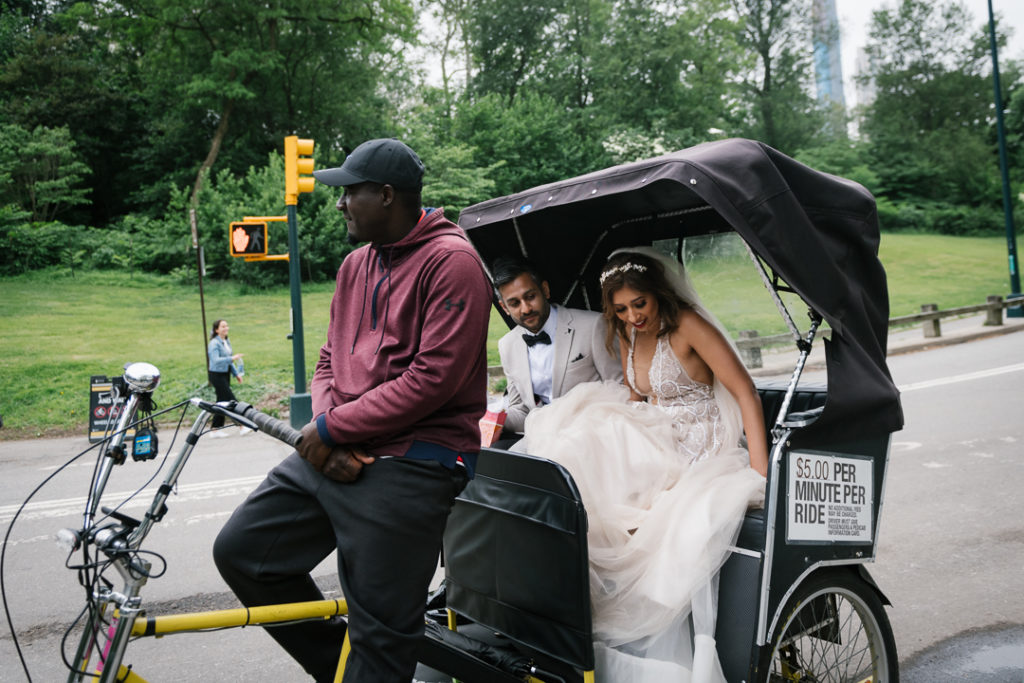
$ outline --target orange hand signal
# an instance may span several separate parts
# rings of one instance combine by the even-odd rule
[[[250,237],[247,231],[240,227],[238,227],[233,230],[232,237],[233,245],[235,253],[244,253],[250,241]]]

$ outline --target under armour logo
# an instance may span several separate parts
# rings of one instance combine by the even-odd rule
[[[444,300],[444,304],[445,310],[450,310],[456,306],[460,311],[460,312],[464,310],[465,304],[464,300],[460,299],[456,302],[449,298]]]

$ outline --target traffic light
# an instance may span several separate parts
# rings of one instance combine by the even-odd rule
[[[243,256],[267,256],[267,224],[263,222],[231,222],[229,230],[230,255],[234,257]]]
[[[285,205],[297,205],[298,194],[313,192],[315,180],[311,175],[314,169],[314,161],[311,157],[314,149],[314,141],[310,139],[301,139],[296,136],[289,136],[284,138],[285,152]]]

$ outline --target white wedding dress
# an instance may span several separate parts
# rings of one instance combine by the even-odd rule
[[[746,508],[763,504],[764,478],[749,467],[748,452],[738,447],[739,432],[729,422],[738,418],[716,393],[727,392],[716,380],[714,387],[690,380],[665,337],[659,339],[647,378],[650,391],[640,392],[633,365],[631,346],[627,364],[627,382],[648,401],[631,403],[627,387],[613,382],[581,384],[545,408],[530,413],[525,426],[526,437],[514,449],[560,462],[570,473],[579,487],[588,518],[588,542],[597,680],[607,683],[724,682],[714,642],[717,595],[717,574],[737,536]]]

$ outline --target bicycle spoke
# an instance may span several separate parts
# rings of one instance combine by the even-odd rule
[[[884,679],[884,646],[875,617],[858,595],[835,587],[807,596],[791,612],[784,636],[780,638],[769,665],[768,680],[807,683],[860,683],[867,680],[878,683]]]

